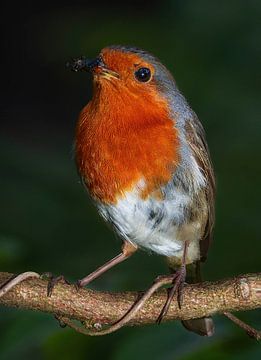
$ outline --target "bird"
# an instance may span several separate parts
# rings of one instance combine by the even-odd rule
[[[121,253],[78,282],[79,287],[85,286],[111,268],[132,256],[139,249],[165,257],[170,271],[171,286],[165,304],[158,318],[159,323],[167,312],[172,300],[176,295],[179,306],[183,306],[183,284],[201,282],[200,265],[206,258],[213,234],[215,215],[215,177],[203,126],[178,88],[170,71],[151,53],[136,47],[120,45],[106,46],[95,59],[81,57],[73,59],[67,65],[75,72],[86,71],[92,74],[93,82],[93,93],[91,99],[80,113],[76,128],[75,143],[75,159],[79,175],[93,203],[102,217],[118,235],[122,242],[122,249]],[[211,317],[181,321],[185,328],[203,336],[211,336],[214,332],[214,325]]]

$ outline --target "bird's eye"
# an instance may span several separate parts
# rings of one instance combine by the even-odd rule
[[[135,72],[135,76],[138,81],[143,82],[148,82],[151,78],[151,72],[149,68],[143,67],[141,68],[140,68],[136,71]]]

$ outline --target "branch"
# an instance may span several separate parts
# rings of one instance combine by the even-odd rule
[[[116,322],[121,318],[132,308],[134,303],[141,297],[142,293],[134,292],[123,292],[119,293],[101,292],[88,289],[77,289],[72,285],[58,283],[55,287],[51,297],[47,297],[47,280],[39,278],[38,274],[29,272],[27,276],[21,278],[22,282],[16,281],[13,274],[1,272],[0,277],[0,284],[9,284],[9,288],[0,295],[0,304],[6,306],[40,311],[52,314],[70,326],[78,329],[71,320],[83,321],[86,328],[96,330],[101,329],[106,325]],[[220,313],[226,313],[242,310],[256,309],[261,307],[261,273],[243,275],[230,279],[213,282],[207,282],[184,286],[184,297],[181,310],[175,301],[173,301],[164,319],[165,321],[176,320],[185,320],[207,316]],[[143,325],[155,322],[166,300],[166,289],[162,289],[151,296],[143,307],[136,312],[134,317],[130,320],[129,325]],[[13,286],[7,281],[12,278]],[[6,285],[2,285],[2,289],[6,289]],[[35,278],[26,278],[33,275]]]

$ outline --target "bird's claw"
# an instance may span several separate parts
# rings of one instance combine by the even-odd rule
[[[168,290],[168,294],[167,299],[164,306],[163,307],[159,316],[156,321],[157,324],[160,324],[164,317],[167,313],[169,309],[171,302],[176,294],[177,296],[177,303],[180,310],[183,302],[183,292],[186,275],[186,269],[185,265],[182,265],[176,272],[173,277],[172,284],[174,285],[169,289]]]
[[[76,290],[78,291],[82,288],[81,281],[82,280],[78,280],[74,285]]]
[[[53,292],[54,287],[59,283],[64,283],[70,285],[70,283],[66,280],[64,276],[62,275],[56,276],[58,277],[53,276],[53,274],[49,272],[46,272],[41,275],[42,280],[43,279],[47,279],[48,280],[47,289],[47,297],[51,297],[51,296]]]

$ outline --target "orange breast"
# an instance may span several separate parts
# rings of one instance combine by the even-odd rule
[[[169,116],[167,101],[155,94],[156,98],[150,94],[139,97],[125,91],[113,90],[108,85],[96,90],[93,100],[81,111],[76,134],[76,160],[79,172],[83,178],[92,196],[105,203],[115,203],[119,197],[123,196],[125,192],[132,189],[139,180],[144,179],[146,186],[141,195],[144,198],[153,192],[157,193],[160,186],[166,183],[170,180],[178,162],[178,141],[177,130]]]

